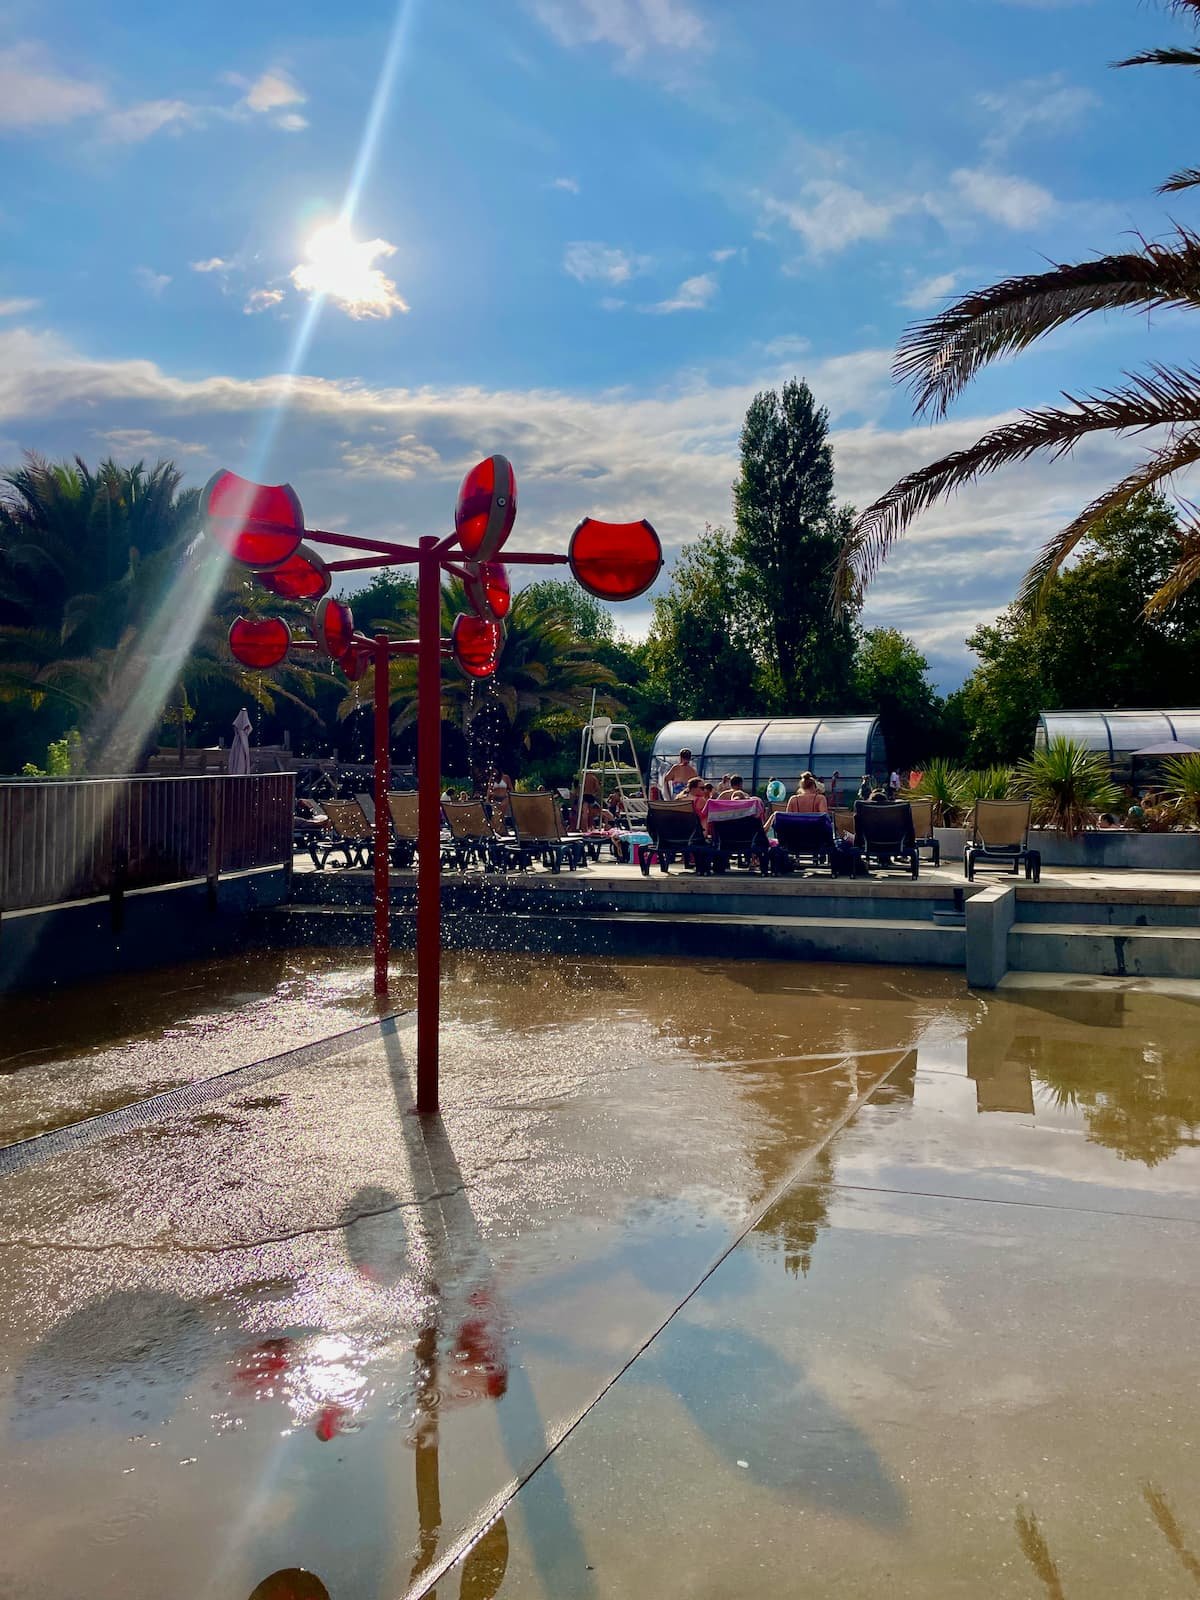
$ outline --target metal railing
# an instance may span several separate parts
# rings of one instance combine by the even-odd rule
[[[107,778],[0,783],[0,911],[29,909],[104,895],[119,900],[126,890],[206,878],[213,892],[221,873],[291,862],[294,806],[294,774]]]

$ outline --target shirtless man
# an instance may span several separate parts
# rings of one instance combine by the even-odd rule
[[[692,751],[684,747],[679,754],[679,760],[666,773],[663,781],[666,792],[672,798],[685,788],[691,780],[699,775],[692,763]]]

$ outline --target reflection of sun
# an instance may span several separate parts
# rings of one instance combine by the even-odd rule
[[[326,296],[340,305],[354,318],[389,317],[395,310],[405,312],[410,308],[397,291],[395,284],[374,262],[395,254],[395,246],[382,239],[357,241],[343,221],[323,225],[311,235],[304,246],[305,260],[293,270],[291,277],[296,288],[313,294]]]

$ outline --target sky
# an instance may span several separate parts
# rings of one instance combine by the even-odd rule
[[[83,0],[0,3],[0,465],[31,448],[55,457],[173,458],[196,485],[221,466],[297,488],[310,526],[410,536],[447,530],[462,472],[494,449],[513,459],[521,498],[515,543],[561,550],[580,516],[652,520],[670,557],[708,524],[729,524],[739,425],[753,393],[800,375],[830,413],[839,499],[863,506],[901,474],[969,441],[1016,409],[1108,384],[1151,359],[1180,359],[1180,316],[1095,319],[984,375],[941,424],[918,423],[889,369],[903,328],[969,287],[1163,235],[1200,201],[1153,192],[1170,171],[1196,162],[1194,76],[1172,69],[1109,70],[1114,58],[1189,36],[1181,21],[1134,0],[473,0],[211,3],[185,9],[127,0],[98,28]],[[924,517],[872,587],[864,620],[910,633],[947,689],[971,669],[965,636],[1008,604],[1038,544],[1143,452],[1142,441],[1096,441],[1061,463],[1008,469]],[[649,596],[623,609],[621,625],[640,636],[650,622]]]

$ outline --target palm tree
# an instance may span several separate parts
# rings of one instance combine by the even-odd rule
[[[854,604],[903,531],[921,512],[957,488],[1010,463],[1043,454],[1057,459],[1093,433],[1166,430],[1135,471],[1104,491],[1046,543],[1022,584],[1021,601],[1036,609],[1058,570],[1079,542],[1104,516],[1200,459],[1200,367],[1155,365],[1127,377],[1121,386],[1089,394],[1063,394],[1064,404],[1029,410],[974,443],[902,478],[860,515],[843,545],[834,584],[840,605]],[[1055,329],[1098,312],[1200,306],[1200,234],[1178,226],[1163,242],[1143,242],[1139,249],[1010,279],[966,295],[936,316],[909,329],[899,347],[894,372],[913,389],[916,413],[940,418],[973,377],[990,362],[1023,349]],[[1200,579],[1200,514],[1190,505],[1179,535],[1178,561],[1146,606],[1147,613],[1163,610]],[[1116,65],[1200,65],[1200,38],[1194,46],[1147,50]],[[1172,192],[1200,186],[1200,169],[1185,169],[1169,177],[1159,192]],[[1168,9],[1190,17],[1200,31],[1200,0],[1163,0]]]
[[[165,706],[181,684],[191,695],[206,682],[230,681],[268,712],[280,696],[307,711],[314,676],[284,667],[271,675],[246,673],[232,658],[224,638],[233,615],[266,602],[250,593],[244,577],[215,564],[212,551],[197,543],[200,491],[181,489],[182,475],[170,462],[126,467],[107,459],[94,472],[81,460],[54,464],[30,453],[21,466],[0,475],[0,701],[43,711],[58,730],[72,724],[84,734],[90,769],[119,772],[133,765]],[[299,695],[283,686],[294,677]]]
[[[527,750],[531,731],[554,710],[577,709],[583,717],[591,689],[615,682],[612,672],[594,659],[595,642],[580,639],[570,618],[524,590],[515,595],[506,624],[506,638],[494,677],[483,681],[468,678],[451,665],[442,674],[442,720],[460,727],[472,752],[472,765],[481,769],[473,775],[480,780],[498,744]],[[417,720],[416,665],[412,657],[399,657],[390,663],[390,700],[399,713],[393,718],[393,732],[401,732]],[[454,578],[441,589],[442,632],[448,636],[456,615],[470,610],[461,581]],[[362,696],[352,690],[338,709],[343,719],[364,705]]]

